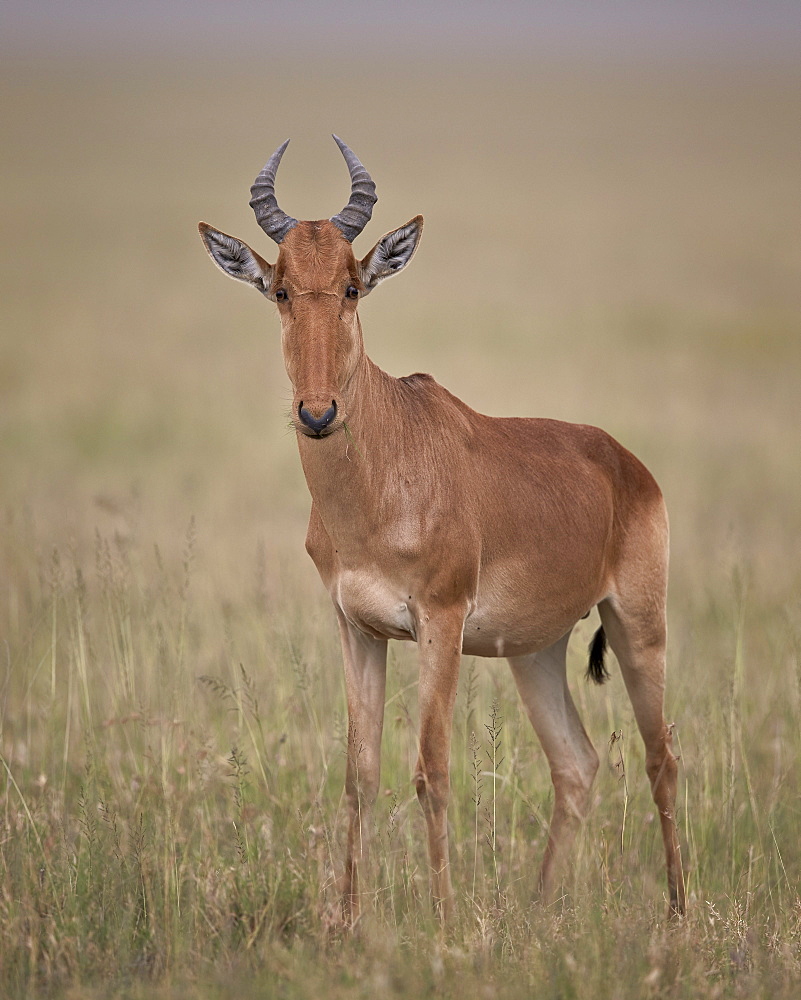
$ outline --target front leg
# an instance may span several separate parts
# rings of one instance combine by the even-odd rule
[[[453,894],[450,875],[447,823],[447,811],[449,796],[449,768],[454,706],[457,688],[465,614],[463,610],[448,609],[419,615],[417,637],[419,648],[420,674],[419,688],[420,728],[419,754],[415,776],[416,791],[426,819],[432,882],[432,895],[435,908],[445,923],[451,917],[453,906]]]
[[[369,865],[369,843],[372,831],[372,810],[378,793],[380,774],[380,751],[385,699],[387,641],[372,638],[351,625],[337,608],[343,654],[349,719],[346,780],[345,788],[348,811],[348,837],[343,899],[345,921],[353,927],[360,917],[364,878]]]

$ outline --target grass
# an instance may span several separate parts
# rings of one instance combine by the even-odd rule
[[[798,830],[798,665],[787,623],[757,611],[742,582],[689,617],[673,646],[692,637],[705,662],[727,665],[702,685],[672,695],[683,764],[680,821],[688,868],[689,914],[679,927],[667,925],[660,838],[645,778],[641,748],[618,677],[599,692],[583,683],[580,649],[570,665],[574,688],[596,744],[609,739],[608,765],[600,774],[592,812],[560,902],[547,910],[530,902],[538,859],[544,845],[551,794],[546,770],[502,664],[466,663],[456,709],[451,826],[459,900],[455,925],[445,937],[438,932],[429,908],[422,824],[410,779],[415,751],[414,660],[400,649],[390,670],[382,797],[376,815],[381,871],[369,920],[354,941],[342,937],[334,879],[341,868],[346,721],[335,638],[324,603],[290,591],[265,603],[257,565],[250,566],[252,584],[234,595],[206,594],[194,564],[203,543],[190,524],[180,564],[171,566],[137,539],[98,539],[89,565],[59,552],[37,566],[36,581],[17,595],[19,631],[10,628],[3,699],[2,967],[5,996],[80,986],[89,995],[165,995],[231,996],[246,984],[249,995],[309,996],[324,986],[337,996],[392,992],[524,996],[536,984],[543,996],[727,995],[790,996],[801,969]],[[684,668],[702,669],[698,654]]]
[[[481,410],[542,414],[602,424],[645,459],[665,489],[673,525],[667,717],[675,721],[682,766],[679,819],[691,902],[684,922],[667,924],[662,849],[638,736],[618,672],[601,690],[583,683],[584,649],[595,625],[583,621],[570,651],[569,678],[581,713],[605,764],[560,902],[546,909],[531,901],[552,800],[548,772],[503,662],[465,659],[455,713],[450,824],[458,902],[454,926],[442,935],[428,905],[423,823],[410,780],[416,751],[415,648],[395,643],[390,654],[382,785],[376,820],[380,872],[368,920],[352,939],[340,931],[335,880],[343,869],[346,714],[334,617],[302,547],[307,496],[285,419],[286,391],[274,319],[259,302],[213,272],[193,230],[200,217],[257,243],[245,201],[251,176],[284,133],[299,136],[278,192],[290,213],[329,212],[342,201],[342,176],[333,145],[327,172],[309,165],[354,82],[332,74],[325,93],[290,70],[285,108],[255,135],[252,115],[190,66],[66,68],[54,63],[35,74],[4,69],[11,134],[1,165],[8,232],[0,278],[5,313],[0,351],[0,502],[0,992],[5,997],[375,997],[793,997],[801,980],[801,734],[801,594],[797,403],[801,365],[793,215],[795,174],[792,86],[779,69],[610,72],[572,67],[424,68],[405,94],[376,80],[382,120],[357,113],[345,137],[373,170],[381,196],[373,236],[425,210],[427,233],[414,266],[363,306],[370,353],[394,374],[426,369]],[[505,174],[483,232],[475,232],[475,194],[499,163]],[[243,64],[232,73],[238,94],[281,82]],[[40,192],[54,161],[65,193],[43,209]],[[476,135],[476,116],[485,126],[469,156],[451,136]],[[208,156],[210,135],[236,155]],[[411,137],[402,156],[392,131]]]

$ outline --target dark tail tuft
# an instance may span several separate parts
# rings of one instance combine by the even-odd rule
[[[605,653],[607,646],[607,641],[603,626],[599,627],[589,645],[589,660],[586,674],[587,679],[591,679],[597,684],[602,684],[611,676],[606,668],[604,660]]]

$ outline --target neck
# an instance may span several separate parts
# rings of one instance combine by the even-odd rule
[[[443,506],[448,509],[460,502],[461,484],[450,478],[448,470],[454,468],[453,457],[471,447],[477,415],[428,376],[414,375],[399,380],[385,373],[362,352],[351,379],[342,394],[345,417],[344,427],[319,440],[298,435],[300,456],[314,506],[334,546],[341,552],[363,552],[372,539],[402,537],[409,518],[430,516]],[[435,478],[429,473],[432,469],[439,470]]]
[[[384,372],[363,353],[342,397],[346,416],[344,426],[326,438],[314,439],[298,435],[298,445],[303,469],[313,501],[330,537],[344,544],[358,544],[358,540],[375,531],[389,514],[392,499],[397,493],[398,478],[404,476],[403,430],[408,418],[399,381]]]
[[[344,416],[344,426],[330,436],[319,439],[298,434],[298,448],[309,488],[315,502],[321,501],[329,483],[334,489],[340,486],[338,480],[341,475],[349,480],[356,476],[368,473],[375,474],[380,463],[381,425],[387,417],[387,406],[391,405],[392,385],[396,380],[384,372],[362,352],[352,375],[338,397]]]

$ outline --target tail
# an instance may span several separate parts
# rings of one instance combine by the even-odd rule
[[[589,660],[586,675],[587,679],[591,679],[597,684],[603,684],[610,676],[605,665],[604,658],[607,646],[607,640],[603,626],[599,627],[589,645]]]

